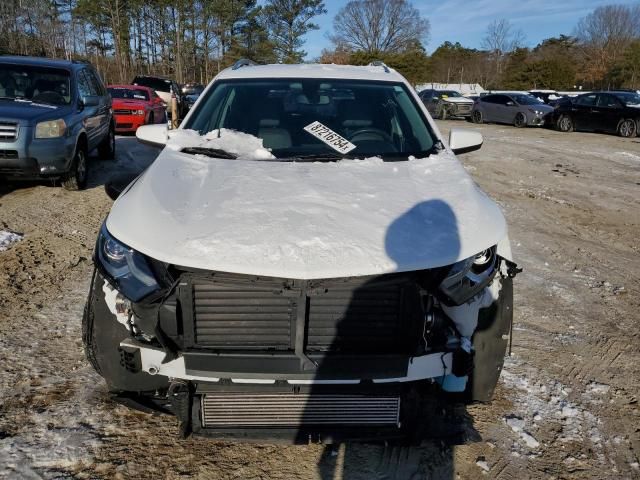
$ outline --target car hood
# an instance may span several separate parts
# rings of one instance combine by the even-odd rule
[[[185,267],[284,278],[309,279],[358,276],[417,270],[449,265],[494,245],[506,235],[506,224],[500,209],[476,185],[453,155],[447,151],[422,159],[386,163],[378,158],[324,163],[303,163],[215,159],[185,154],[166,148],[142,176],[115,203],[107,220],[107,229],[117,238],[134,249],[160,261]]]
[[[71,108],[68,106],[58,106],[39,104],[35,104],[27,102],[18,102],[11,100],[0,100],[0,118],[4,121],[15,121],[23,125],[31,125],[43,120],[61,118],[70,113]]]
[[[148,102],[142,100],[124,99],[112,99],[112,108],[122,108],[139,109],[143,109],[148,106]]]
[[[475,102],[472,100],[467,98],[461,97],[449,97],[445,98],[442,98],[442,101],[451,103],[468,104],[472,104]]]

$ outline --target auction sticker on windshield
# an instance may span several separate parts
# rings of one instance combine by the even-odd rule
[[[304,130],[308,132],[332,148],[341,153],[345,154],[356,148],[356,146],[340,135],[326,126],[319,122],[316,121],[304,127]]]

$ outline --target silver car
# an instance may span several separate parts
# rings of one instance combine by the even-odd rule
[[[532,95],[520,93],[513,94],[491,94],[480,97],[474,105],[471,117],[474,123],[480,123],[487,122],[512,124],[517,127],[534,126],[544,126],[547,115],[553,112],[553,108]]]
[[[459,92],[452,90],[444,90],[426,89],[418,93],[429,112],[434,118],[445,119],[449,117],[470,117],[474,101],[461,95]]]

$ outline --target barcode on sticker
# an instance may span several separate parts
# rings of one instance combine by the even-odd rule
[[[341,153],[345,154],[356,148],[356,146],[340,135],[326,126],[319,122],[316,121],[304,127],[304,130],[308,132],[332,148]]]

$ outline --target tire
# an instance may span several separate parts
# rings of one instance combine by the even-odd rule
[[[618,127],[618,134],[622,137],[629,138],[633,138],[637,136],[638,132],[638,125],[635,120],[631,119],[623,119],[620,123]]]
[[[568,115],[562,114],[558,119],[556,123],[556,130],[563,132],[573,132],[575,129],[575,125],[572,118]]]
[[[527,119],[525,115],[521,112],[518,112],[516,116],[514,122],[514,126],[518,128],[522,128],[527,126]]]
[[[115,158],[115,135],[114,126],[111,124],[108,134],[104,140],[99,144],[98,148],[98,152],[101,159],[111,160]]]
[[[78,143],[71,167],[70,171],[62,178],[62,185],[66,190],[75,191],[81,190],[85,188],[87,181],[87,155],[86,148]]]
[[[477,110],[474,110],[472,113],[471,118],[473,122],[474,123],[478,124],[482,124],[484,120],[483,121],[483,116],[481,111]]]

